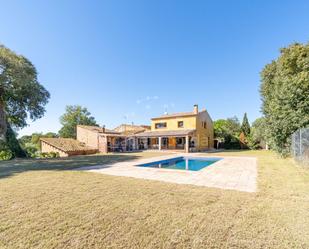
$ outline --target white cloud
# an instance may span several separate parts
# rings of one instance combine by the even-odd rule
[[[143,99],[143,98],[136,100],[136,104],[140,104],[144,102],[147,102],[157,100],[159,99],[159,97],[155,95],[156,96],[145,96],[147,97]]]

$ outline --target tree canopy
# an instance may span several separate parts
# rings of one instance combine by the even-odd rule
[[[278,58],[265,66],[261,74],[261,82],[262,110],[265,116],[266,127],[266,131],[268,139],[272,148],[283,155],[288,154],[290,147],[290,138],[292,133],[298,129],[309,125],[309,44],[303,44],[295,43],[286,48],[281,49],[279,58]]]
[[[76,126],[79,125],[92,125],[97,126],[95,119],[87,109],[87,108],[77,105],[70,105],[66,107],[66,112],[60,118],[60,122],[62,125],[62,127],[59,132],[60,137],[67,138],[76,138]]]
[[[219,119],[219,120],[214,121],[214,134],[215,138],[220,139],[224,139],[225,135],[226,136],[228,124],[227,125],[227,120],[223,119]]]
[[[8,126],[8,124],[14,128],[24,128],[27,124],[27,119],[35,120],[42,117],[45,112],[45,106],[47,103],[50,96],[49,92],[38,82],[37,75],[37,71],[33,64],[28,59],[21,55],[18,55],[9,49],[2,45],[0,45],[0,138],[5,139]]]
[[[40,138],[57,138],[58,136],[58,134],[52,132],[48,132],[44,134],[42,132],[40,133],[35,132],[30,135],[25,135],[18,139],[21,145],[24,145],[28,143],[31,143],[35,145],[39,148],[40,140]]]
[[[237,116],[225,119],[221,119],[214,121],[214,130],[215,138],[221,140],[221,142],[224,142],[224,146],[227,148],[238,148],[239,146],[239,141],[238,137],[240,133],[240,124],[238,119]]]
[[[214,121],[214,129],[215,137],[221,139],[223,139],[227,137],[228,135],[233,136],[238,136],[240,133],[240,124],[238,118],[235,116],[230,118],[225,119],[221,119]]]

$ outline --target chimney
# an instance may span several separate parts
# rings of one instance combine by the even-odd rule
[[[194,114],[198,114],[198,105],[196,103],[194,106],[193,112]]]
[[[102,128],[103,133],[105,133],[105,125],[103,125]]]

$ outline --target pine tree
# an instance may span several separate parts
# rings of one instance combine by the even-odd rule
[[[241,127],[241,131],[243,132],[245,136],[248,136],[250,133],[250,125],[247,117],[247,113],[245,113],[243,119]]]

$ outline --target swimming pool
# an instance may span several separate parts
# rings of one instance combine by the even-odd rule
[[[172,169],[181,170],[198,171],[222,159],[223,158],[204,158],[200,157],[196,158],[192,157],[176,157],[178,158],[173,158],[165,160],[158,161],[137,165],[135,166],[142,167],[161,168]]]

